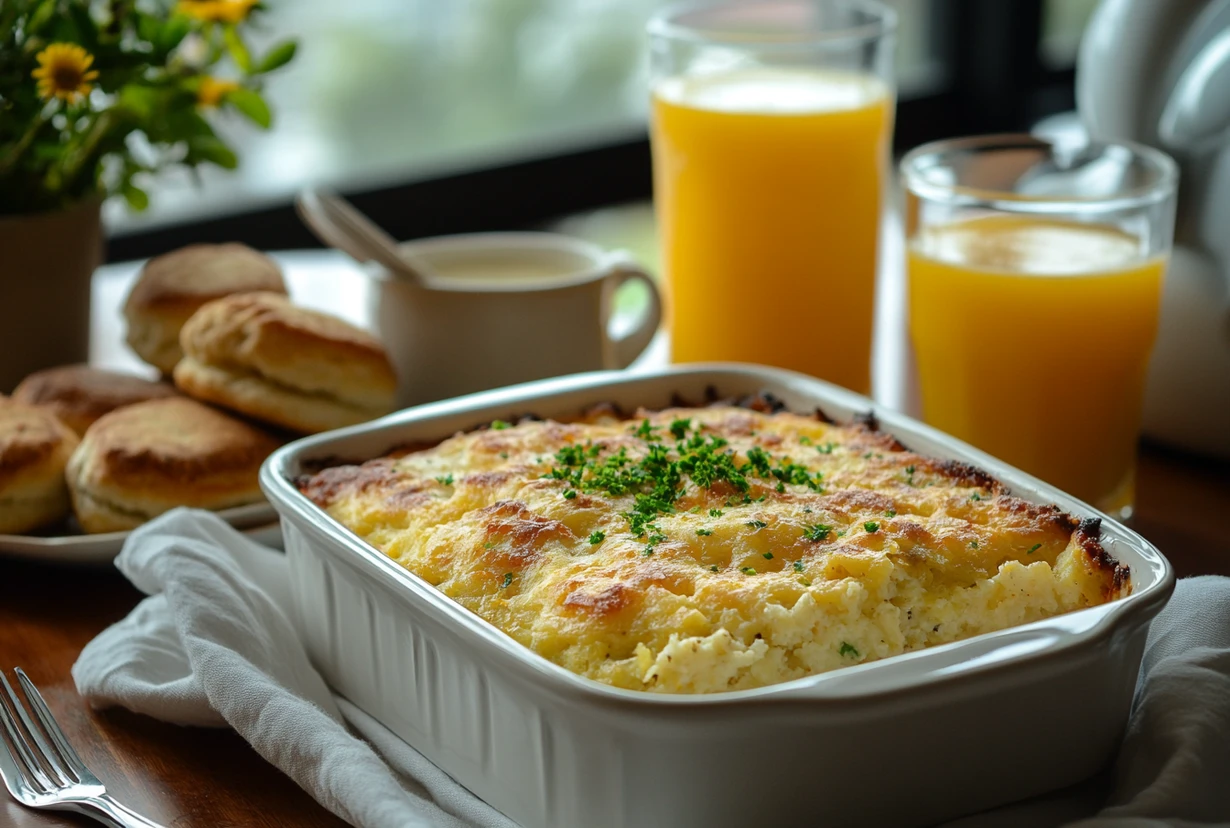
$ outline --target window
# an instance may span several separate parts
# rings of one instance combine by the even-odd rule
[[[272,0],[264,17],[268,40],[295,34],[302,42],[298,58],[284,73],[271,78],[268,91],[276,117],[273,130],[263,133],[236,119],[219,125],[240,147],[241,165],[238,171],[205,170],[199,186],[186,174],[160,176],[148,214],[132,215],[120,204],[108,205],[112,258],[142,257],[192,241],[235,239],[269,249],[314,245],[288,205],[303,185],[326,185],[350,195],[397,237],[535,225],[567,213],[650,195],[646,118],[645,23],[663,0]],[[1021,34],[1021,19],[1042,20],[1042,0],[889,0],[899,13],[898,71],[901,102],[897,125],[899,147],[946,135],[985,130],[977,118],[1007,81],[1003,62],[974,67],[981,53]],[[1056,17],[1067,1],[1046,3],[1047,32],[1079,31],[1081,18]],[[997,128],[1025,117],[1016,107],[987,122]],[[1051,111],[1064,106],[1062,77],[1059,97],[1034,108]],[[1031,57],[1039,55],[1037,34],[1028,44]]]

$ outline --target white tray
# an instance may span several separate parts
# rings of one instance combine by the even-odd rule
[[[446,597],[338,524],[296,490],[292,481],[316,459],[372,459],[405,442],[438,439],[481,424],[530,412],[546,417],[572,416],[590,404],[608,400],[624,408],[669,406],[673,393],[699,402],[710,385],[724,397],[768,390],[798,412],[818,406],[841,422],[873,407],[864,397],[798,374],[760,367],[727,365],[676,369],[648,375],[601,373],[545,381],[410,409],[373,423],[298,441],[275,452],[262,469],[262,486],[283,518],[297,625],[310,655],[331,685],[485,800],[523,825],[556,828],[722,828],[726,826],[922,826],[1066,786],[1092,775],[1113,756],[1129,711],[1148,626],[1173,591],[1174,574],[1166,560],[1146,540],[1088,506],[955,440],[892,411],[877,411],[882,428],[916,452],[978,464],[1025,499],[1055,504],[1077,517],[1103,517],[1102,542],[1109,553],[1131,568],[1133,594],[1105,605],[937,647],[757,689],[707,695],[664,695],[618,689],[585,679],[545,660]]]
[[[118,554],[130,531],[93,534],[77,532],[54,535],[0,535],[0,556],[27,558],[33,560],[72,564],[103,565],[111,563]],[[276,511],[266,502],[219,511],[219,516],[235,527],[242,530],[259,542],[276,547],[281,547],[281,532]]]

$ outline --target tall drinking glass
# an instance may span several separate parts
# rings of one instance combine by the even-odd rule
[[[864,393],[870,392],[870,362],[878,236],[894,109],[892,66],[894,12],[868,0],[762,0],[758,2],[727,2],[670,9],[650,22],[652,66],[652,140],[656,208],[664,252],[673,361],[728,360],[764,363],[802,371]]]
[[[1115,515],[1131,516],[1136,451],[1148,361],[1157,332],[1164,270],[1172,244],[1177,169],[1162,152],[1138,145],[1097,143],[1070,148],[1020,134],[941,141],[912,150],[900,163],[905,187],[910,326],[925,420]]]

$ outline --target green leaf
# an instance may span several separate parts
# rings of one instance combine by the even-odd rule
[[[67,6],[67,16],[71,18],[76,35],[72,40],[79,44],[89,52],[98,53],[98,33],[96,24],[89,12],[88,4],[72,3]]]
[[[40,163],[50,162],[58,159],[63,156],[64,149],[64,145],[59,142],[36,141],[31,147],[29,151],[29,156]]]
[[[45,0],[31,15],[26,25],[25,30],[27,37],[39,33],[55,13],[57,4],[55,0]]]
[[[118,97],[118,105],[129,110],[135,119],[146,122],[150,117],[157,102],[158,94],[154,89],[136,84],[128,84],[120,89]]]
[[[175,14],[162,26],[158,40],[154,43],[158,49],[164,52],[168,52],[177,47],[191,30],[193,24],[191,18],[184,15]]]
[[[152,15],[137,13],[137,34],[141,39],[155,44],[159,41],[159,37],[161,33],[162,26],[160,21]]]
[[[289,63],[295,56],[297,49],[297,42],[293,40],[287,40],[276,45],[269,50],[254,69],[254,73],[261,74],[273,71]]]
[[[252,73],[252,60],[249,50],[242,40],[235,26],[229,25],[225,27],[223,36],[227,50],[235,64],[245,73]]]
[[[234,152],[222,141],[216,137],[204,136],[196,136],[188,140],[188,154],[185,160],[191,163],[206,161],[213,163],[225,169],[235,169],[238,165],[238,159]]]
[[[272,116],[269,107],[260,95],[251,89],[240,88],[232,91],[225,96],[224,100],[230,104],[256,124],[262,128],[267,129],[271,126]]]
[[[148,208],[149,202],[148,194],[140,188],[127,181],[123,184],[122,193],[126,201],[131,209],[138,212],[143,211]]]
[[[174,109],[166,112],[163,129],[159,130],[160,136],[166,135],[160,140],[178,140],[182,138],[191,141],[199,137],[206,138],[216,138],[214,131],[208,121],[193,109]]]

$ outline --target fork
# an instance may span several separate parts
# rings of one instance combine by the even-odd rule
[[[16,668],[15,673],[30,708],[42,726],[36,726],[6,677],[1,673],[0,723],[9,740],[0,739],[0,776],[15,799],[26,807],[65,810],[83,814],[115,828],[163,828],[158,824],[140,816],[111,797],[99,779],[88,769],[68,742],[37,689],[21,668]]]

